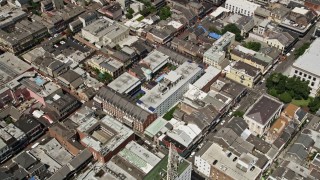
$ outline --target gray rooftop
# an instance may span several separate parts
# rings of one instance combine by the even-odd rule
[[[262,95],[247,111],[244,116],[245,116],[253,120],[262,125],[264,125],[270,121],[278,110],[282,108],[283,105],[284,104],[279,101],[266,95]]]

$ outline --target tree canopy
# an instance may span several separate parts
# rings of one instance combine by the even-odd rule
[[[165,6],[161,8],[159,12],[159,16],[161,20],[165,20],[171,16],[170,7],[166,6]]]
[[[289,77],[285,76],[280,73],[275,73],[271,75],[270,75],[266,81],[266,86],[268,89],[268,93],[273,96],[279,97],[279,99],[285,103],[288,103],[289,95],[291,96],[291,100],[294,99],[299,100],[304,99],[308,99],[309,94],[311,89],[308,85],[308,81],[302,81],[299,79],[295,77]],[[280,98],[281,95],[281,100]]]
[[[294,54],[296,58],[297,58],[302,55],[303,55],[306,50],[310,47],[310,43],[304,43],[301,47],[295,50]]]
[[[237,24],[231,23],[233,24],[229,24],[224,27],[221,32],[221,34],[224,34],[228,31],[234,33],[236,35],[235,40],[239,42],[240,42],[244,39],[243,38],[241,35],[241,30],[235,25]]]
[[[247,42],[243,44],[243,46],[254,51],[258,52],[261,48],[261,43],[257,42],[249,41],[251,42]]]

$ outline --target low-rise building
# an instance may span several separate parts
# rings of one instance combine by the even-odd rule
[[[261,75],[260,69],[257,68],[245,63],[241,61],[237,61],[239,62],[235,62],[230,65],[230,69],[228,69],[226,73],[226,77],[241,84],[246,86],[250,88],[253,88],[256,83],[257,83],[259,79],[260,81]]]
[[[124,125],[112,117],[108,115],[102,119],[98,121],[97,119],[93,118],[80,125],[77,129],[81,140],[81,144],[88,148],[93,155],[94,159],[104,163],[108,161],[115,155],[131,141],[134,139],[134,132]]]
[[[150,76],[148,79],[151,79],[151,76],[160,70],[163,67],[170,61],[170,57],[167,55],[157,50],[153,50],[153,51],[149,53],[146,57],[139,62],[140,66],[142,66],[142,68],[145,72],[145,74]],[[149,73],[147,72],[151,72],[151,74]]]
[[[171,71],[165,75],[162,81],[160,82],[137,101],[137,105],[149,112],[157,114],[159,116],[161,116],[167,112],[174,104],[178,102],[178,101],[188,89],[188,84],[196,81],[203,73],[203,69],[195,63],[190,62],[186,62],[178,67],[175,71]]]
[[[256,134],[260,136],[264,134],[270,127],[271,123],[280,116],[282,110],[283,104],[277,100],[266,95],[262,95],[246,112],[243,117],[249,126],[249,130],[254,134]]]
[[[307,9],[303,7],[296,7],[292,9],[285,18],[283,18],[280,24],[281,27],[287,29],[288,29],[299,34],[301,37],[305,35],[315,22],[316,14],[314,11]]]

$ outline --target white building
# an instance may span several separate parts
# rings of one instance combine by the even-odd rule
[[[138,78],[132,75],[127,72],[124,72],[124,73],[110,83],[108,84],[108,88],[109,87],[115,91],[121,94],[130,94],[134,93],[138,86],[139,87],[141,83],[141,82]]]
[[[317,38],[310,46],[305,52],[302,56],[301,56],[293,63],[292,68],[290,75],[291,77],[295,76],[302,80],[309,81],[309,86],[311,89],[310,96],[314,97],[318,95],[319,94],[320,82],[320,73],[319,69],[320,65],[320,54],[319,50],[320,44],[320,38]]]
[[[141,98],[137,101],[137,105],[146,110],[152,113],[157,113],[158,116],[161,116],[169,110],[174,104],[178,102],[178,101],[188,89],[188,84],[196,81],[203,73],[203,69],[195,63],[187,62],[178,67],[175,71],[171,71],[165,75],[164,79],[149,91]]]
[[[253,134],[262,136],[270,127],[272,122],[280,116],[282,109],[282,108],[284,104],[281,102],[273,98],[266,95],[262,95],[246,112],[243,117],[247,124],[249,129]]]
[[[203,56],[203,62],[207,64],[217,68],[221,70],[222,69],[224,68],[223,65],[222,65],[225,60],[225,55],[226,55],[225,51],[227,47],[235,41],[235,34],[228,32],[226,32],[226,33],[215,42],[214,42],[213,46],[206,51]]]
[[[254,15],[254,11],[259,7],[261,6],[259,5],[254,3],[247,0],[227,0],[225,4],[225,8],[229,10],[234,13],[241,14],[247,16],[252,16]]]
[[[89,42],[94,44],[99,48],[103,47],[109,45],[107,46],[113,47],[121,41],[129,36],[129,28],[121,24],[110,19],[104,18],[95,21],[89,25],[83,28],[81,34],[82,32],[82,37],[89,41]]]
[[[214,143],[208,147],[203,147],[207,150],[202,151],[203,154],[195,156],[194,163],[196,169],[210,179],[235,179],[248,180],[257,179],[261,173],[261,169],[256,165],[258,158],[248,153],[243,153],[240,157],[230,152],[225,150],[217,144]]]

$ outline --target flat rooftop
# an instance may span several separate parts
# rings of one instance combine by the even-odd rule
[[[306,50],[304,54],[297,59],[293,64],[293,67],[295,67],[310,73],[315,75],[319,77],[320,75],[319,66],[320,68],[320,53],[319,49],[320,45],[320,38],[316,38],[310,46],[309,49]]]
[[[168,160],[168,155],[167,155],[142,179],[147,180],[151,180],[166,179],[167,168]],[[178,175],[179,175],[187,169],[191,164],[190,162],[180,157],[180,162],[178,165],[177,171]],[[163,174],[164,172],[165,176],[164,178]]]
[[[150,52],[147,57],[146,57],[139,63],[143,63],[147,65],[153,73],[157,71],[162,67],[168,62],[169,56],[159,51],[155,50],[151,52]]]
[[[187,83],[197,74],[203,70],[195,63],[186,62],[181,65],[174,71],[172,71],[168,74],[166,74],[163,81],[159,83],[149,91],[141,98],[139,100],[137,103],[140,106],[145,107],[145,109],[149,109],[149,111],[153,111],[158,107],[165,101],[174,93]],[[173,87],[168,87],[171,83]]]
[[[26,63],[13,54],[8,52],[4,53],[5,54],[0,55],[0,82],[4,83],[20,75],[31,68],[31,66]]]
[[[15,23],[17,21],[26,17],[27,17],[27,13],[23,11],[19,8],[11,7],[7,5],[5,6],[0,6],[0,29],[8,26]]]
[[[121,94],[126,93],[128,93],[136,87],[141,84],[140,80],[136,77],[132,75],[127,72],[124,72],[124,73],[110,83],[108,84],[108,88],[109,87],[117,92]]]
[[[139,169],[146,174],[155,166],[159,163],[161,159],[146,149],[140,145],[133,141],[131,141],[131,142],[127,144],[125,148],[118,153],[118,155],[135,166]]]
[[[213,78],[217,77],[221,72],[222,71],[212,66],[208,66],[207,70],[206,68],[205,70],[205,74],[200,77],[193,85],[201,89],[206,85],[212,80],[213,80]]]
[[[233,154],[232,153],[230,157],[227,157],[228,153],[224,151],[222,147],[215,143],[213,143],[201,156],[201,158],[205,160],[212,166],[216,169],[229,176],[234,179],[248,180],[257,179],[261,172],[261,168],[255,167],[252,171],[250,170],[246,171],[246,172],[242,170],[237,167],[237,164],[239,160],[233,161],[233,160],[236,156],[238,160],[240,158],[238,157]]]

